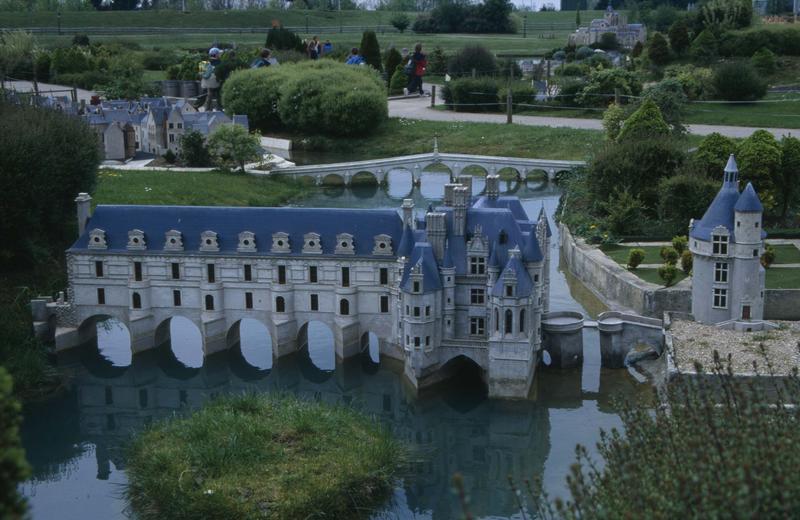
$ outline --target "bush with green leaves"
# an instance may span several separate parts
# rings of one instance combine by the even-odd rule
[[[137,100],[144,96],[155,96],[158,92],[158,88],[151,83],[145,82],[143,75],[143,70],[140,64],[130,57],[116,57],[110,64],[108,70],[108,80],[100,85],[94,86],[104,93],[107,98],[114,99]]]
[[[777,67],[777,59],[775,54],[767,48],[761,48],[752,55],[751,60],[752,66],[760,73],[768,75],[774,73]]]
[[[688,250],[684,250],[681,252],[680,261],[681,269],[687,276],[691,274],[693,267],[693,257],[692,253]]]
[[[753,101],[763,98],[767,91],[767,84],[750,64],[746,62],[728,62],[717,67],[714,72],[713,83],[717,98],[729,101]]]
[[[792,136],[783,136],[780,143],[782,152],[781,157],[781,166],[779,173],[778,181],[783,188],[777,193],[781,219],[786,219],[789,208],[796,208],[800,200],[800,187],[797,182],[797,175],[800,170],[800,139]]]
[[[694,173],[679,173],[672,176],[663,178],[658,186],[658,215],[662,223],[670,233],[679,232],[686,229],[691,218],[700,219],[720,189],[721,173],[716,181]]]
[[[454,77],[467,77],[471,76],[474,69],[477,76],[488,75],[494,75],[497,71],[497,63],[494,54],[489,51],[486,47],[479,45],[469,45],[462,48],[455,54],[450,59],[447,65],[447,73]]]
[[[393,74],[396,70],[398,66],[402,65],[402,57],[399,51],[395,48],[391,47],[386,53],[384,64],[384,70],[386,71],[387,83],[389,83]]]
[[[629,270],[633,270],[637,269],[640,264],[644,261],[645,257],[645,251],[639,248],[635,248],[630,250],[628,256],[627,263],[627,267]]]
[[[665,263],[658,268],[658,272],[659,278],[663,281],[665,286],[667,287],[671,286],[678,275],[678,271],[675,263]]]
[[[30,467],[25,458],[25,453],[20,441],[19,430],[21,422],[21,405],[14,396],[12,390],[12,378],[1,365],[0,368],[0,474],[4,477],[0,479],[0,518],[25,518],[27,509],[26,501],[16,487],[30,475]]]
[[[676,78],[666,78],[644,90],[643,98],[651,100],[655,103],[664,119],[674,133],[679,134],[684,132],[685,128],[682,122],[685,112],[688,100],[684,92],[683,85]]]
[[[612,51],[619,50],[620,46],[616,34],[611,32],[605,32],[600,35],[598,42],[594,45],[596,48],[608,51]]]
[[[710,179],[720,180],[730,155],[735,153],[737,147],[735,142],[730,138],[715,132],[703,138],[691,157],[691,163],[693,171]]]
[[[164,153],[163,158],[166,162],[170,164],[174,164],[176,162],[177,158],[176,154],[170,149],[169,149]]]
[[[448,62],[449,58],[442,47],[437,45],[428,53],[427,58],[428,62],[427,69],[427,74],[444,74],[447,70]]]
[[[594,50],[587,46],[581,46],[576,50],[575,55],[575,59],[582,60],[588,58],[594,55]]]
[[[390,80],[389,85],[389,95],[398,95],[403,94],[404,90],[407,86],[409,82],[408,76],[405,72],[403,66],[398,65],[395,71]]]
[[[453,79],[447,83],[443,91],[444,100],[446,105],[453,110],[469,112],[481,112],[497,110],[499,106],[498,101],[498,95],[499,87],[496,81],[491,78],[467,78]]]
[[[505,111],[509,90],[511,91],[512,105],[515,108],[525,104],[534,104],[538,93],[537,89],[531,85],[529,81],[515,82],[510,85],[499,88],[498,95],[499,108]]]
[[[673,237],[671,241],[673,249],[681,256],[688,246],[688,237],[685,235],[679,235]]]
[[[622,68],[594,70],[590,73],[587,83],[577,98],[578,102],[583,106],[597,106],[604,107],[614,100],[616,90],[623,97],[623,101],[627,101],[627,96],[637,96],[641,94],[642,88],[641,82],[636,74]]]
[[[212,165],[211,157],[204,137],[200,132],[192,130],[186,133],[181,137],[180,146],[180,159],[186,166],[193,167],[206,167]]]
[[[379,72],[383,71],[380,48],[377,37],[374,31],[364,31],[359,48],[360,54],[363,57],[366,64],[370,66]]]
[[[292,50],[300,52],[304,52],[305,51],[302,39],[296,34],[280,25],[271,27],[268,32],[265,44],[266,47],[272,50]]]
[[[762,203],[767,212],[771,213],[775,206],[779,197],[777,192],[783,189],[781,172],[782,152],[780,144],[771,133],[760,128],[739,144],[736,154],[736,159],[738,164],[740,180],[744,183],[751,182],[758,191]]]
[[[669,46],[667,40],[662,34],[657,32],[651,38],[646,48],[648,57],[651,63],[659,67],[666,65],[672,58]]]
[[[774,247],[767,243],[763,252],[760,258],[760,262],[762,266],[766,269],[770,268],[774,262],[776,258],[776,253]]]
[[[690,45],[689,54],[694,62],[700,64],[708,64],[714,61],[718,55],[718,42],[714,32],[709,29],[704,29],[697,35]]]
[[[674,247],[668,246],[663,246],[660,251],[660,256],[665,263],[671,265],[676,265],[680,257],[679,253]]]
[[[408,28],[411,23],[410,18],[406,14],[402,13],[396,13],[390,20],[391,25],[395,28],[402,33]]]
[[[609,199],[600,205],[604,214],[604,224],[615,236],[632,235],[638,234],[642,231],[644,212],[645,208],[640,198],[626,189],[616,189]]]
[[[658,139],[670,135],[670,127],[664,119],[658,106],[652,98],[645,98],[633,114],[625,120],[617,139],[620,142],[636,140]]]
[[[101,157],[97,134],[82,120],[58,111],[0,102],[0,140],[6,148],[0,156],[0,182],[5,200],[0,206],[0,268],[29,266],[36,256],[60,253],[73,239],[75,232],[75,214],[74,197],[80,192],[92,192],[96,182],[97,170]]]
[[[602,123],[608,141],[616,141],[619,135],[625,120],[625,111],[618,103],[611,103],[604,113]]]
[[[675,78],[682,85],[684,93],[689,100],[693,101],[714,98],[713,73],[710,68],[698,67],[687,64],[683,65],[670,65],[664,69],[665,78]]]
[[[264,131],[281,128],[282,122],[279,114],[278,105],[281,93],[294,69],[293,65],[283,65],[279,67],[266,67],[255,69],[247,69],[234,72],[223,85],[221,92],[224,107],[229,114],[243,114],[248,116],[250,127]]]
[[[258,160],[261,154],[260,140],[258,134],[248,132],[246,128],[240,125],[230,124],[225,124],[216,128],[208,139],[208,146],[209,152],[219,166],[223,168],[239,167],[244,173],[246,163]]]
[[[674,53],[681,56],[687,52],[691,43],[687,24],[685,18],[679,18],[669,27],[668,35],[670,47]]]

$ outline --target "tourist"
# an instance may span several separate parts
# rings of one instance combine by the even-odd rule
[[[326,40],[322,47],[322,55],[326,55],[331,53],[332,51],[333,53],[333,46],[330,40]]]
[[[320,44],[318,36],[314,36],[309,42],[307,48],[307,53],[309,58],[316,61],[319,57],[320,51]]]
[[[355,47],[351,49],[351,54],[348,58],[345,63],[349,65],[364,65],[365,61],[363,57],[359,54],[359,49]]]
[[[419,95],[424,95],[422,78],[426,71],[427,61],[426,55],[422,53],[422,46],[420,42],[415,45],[414,53],[411,56],[409,61],[410,67],[408,90],[409,94],[418,91]]]
[[[261,50],[261,51],[258,57],[250,64],[250,68],[253,69],[265,67],[269,66],[272,64],[270,60],[271,55],[271,51],[265,48]]]
[[[208,52],[209,61],[201,75],[201,89],[206,90],[205,110],[209,112],[213,107],[212,99],[216,99],[218,107],[221,108],[220,91],[220,82],[217,76],[217,68],[221,63],[220,59],[222,51],[216,47],[212,47]]]

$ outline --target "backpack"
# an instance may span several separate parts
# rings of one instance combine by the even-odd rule
[[[403,72],[407,75],[412,75],[414,72],[415,66],[414,68],[414,63],[413,58],[409,59],[408,63],[404,66]]]

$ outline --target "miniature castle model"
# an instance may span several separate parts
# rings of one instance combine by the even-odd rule
[[[642,24],[627,24],[624,15],[620,15],[609,3],[603,19],[593,19],[590,23],[588,27],[581,27],[569,36],[569,44],[576,46],[587,46],[599,42],[603,33],[611,33],[616,35],[617,41],[621,46],[630,49],[638,42],[644,43],[646,40],[646,27]]]
[[[748,183],[743,191],[739,193],[738,167],[732,154],[725,168],[722,187],[701,219],[690,222],[689,244],[693,259],[692,290],[692,314],[698,322],[709,324],[729,324],[736,328],[751,328],[739,322],[759,322],[763,319],[764,301],[765,271],[760,261],[766,235],[762,227],[763,207],[752,185]]]
[[[402,216],[393,210],[361,209],[262,208],[146,206],[98,206],[90,216],[91,197],[82,193],[77,200],[80,237],[67,252],[69,287],[67,297],[46,306],[56,317],[56,349],[64,349],[90,340],[99,317],[115,317],[129,328],[134,353],[163,344],[171,316],[183,316],[193,321],[202,332],[205,355],[230,347],[234,328],[243,317],[261,320],[270,332],[275,358],[294,352],[304,345],[308,321],[321,320],[333,330],[337,358],[346,358],[362,352],[369,331],[378,336],[381,354],[403,361],[406,378],[419,389],[443,378],[450,360],[467,357],[483,368],[491,396],[527,397],[541,349],[542,317],[548,306],[550,228],[543,208],[536,220],[530,220],[517,197],[499,197],[499,176],[489,175],[484,196],[473,197],[470,176],[446,185],[443,205],[428,208],[423,218],[415,218],[413,201],[403,201]]]

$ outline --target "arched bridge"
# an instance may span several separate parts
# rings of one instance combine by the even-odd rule
[[[317,185],[329,182],[334,178],[339,182],[349,186],[355,177],[370,176],[379,184],[385,184],[390,170],[406,170],[412,174],[414,184],[420,185],[423,173],[448,171],[453,179],[466,171],[482,170],[486,174],[499,174],[505,171],[522,181],[532,178],[554,180],[562,172],[567,172],[586,164],[580,161],[554,160],[444,153],[434,152],[430,153],[402,156],[390,158],[318,165],[295,166],[271,170],[268,175],[280,175],[298,178],[305,177],[312,178]]]

